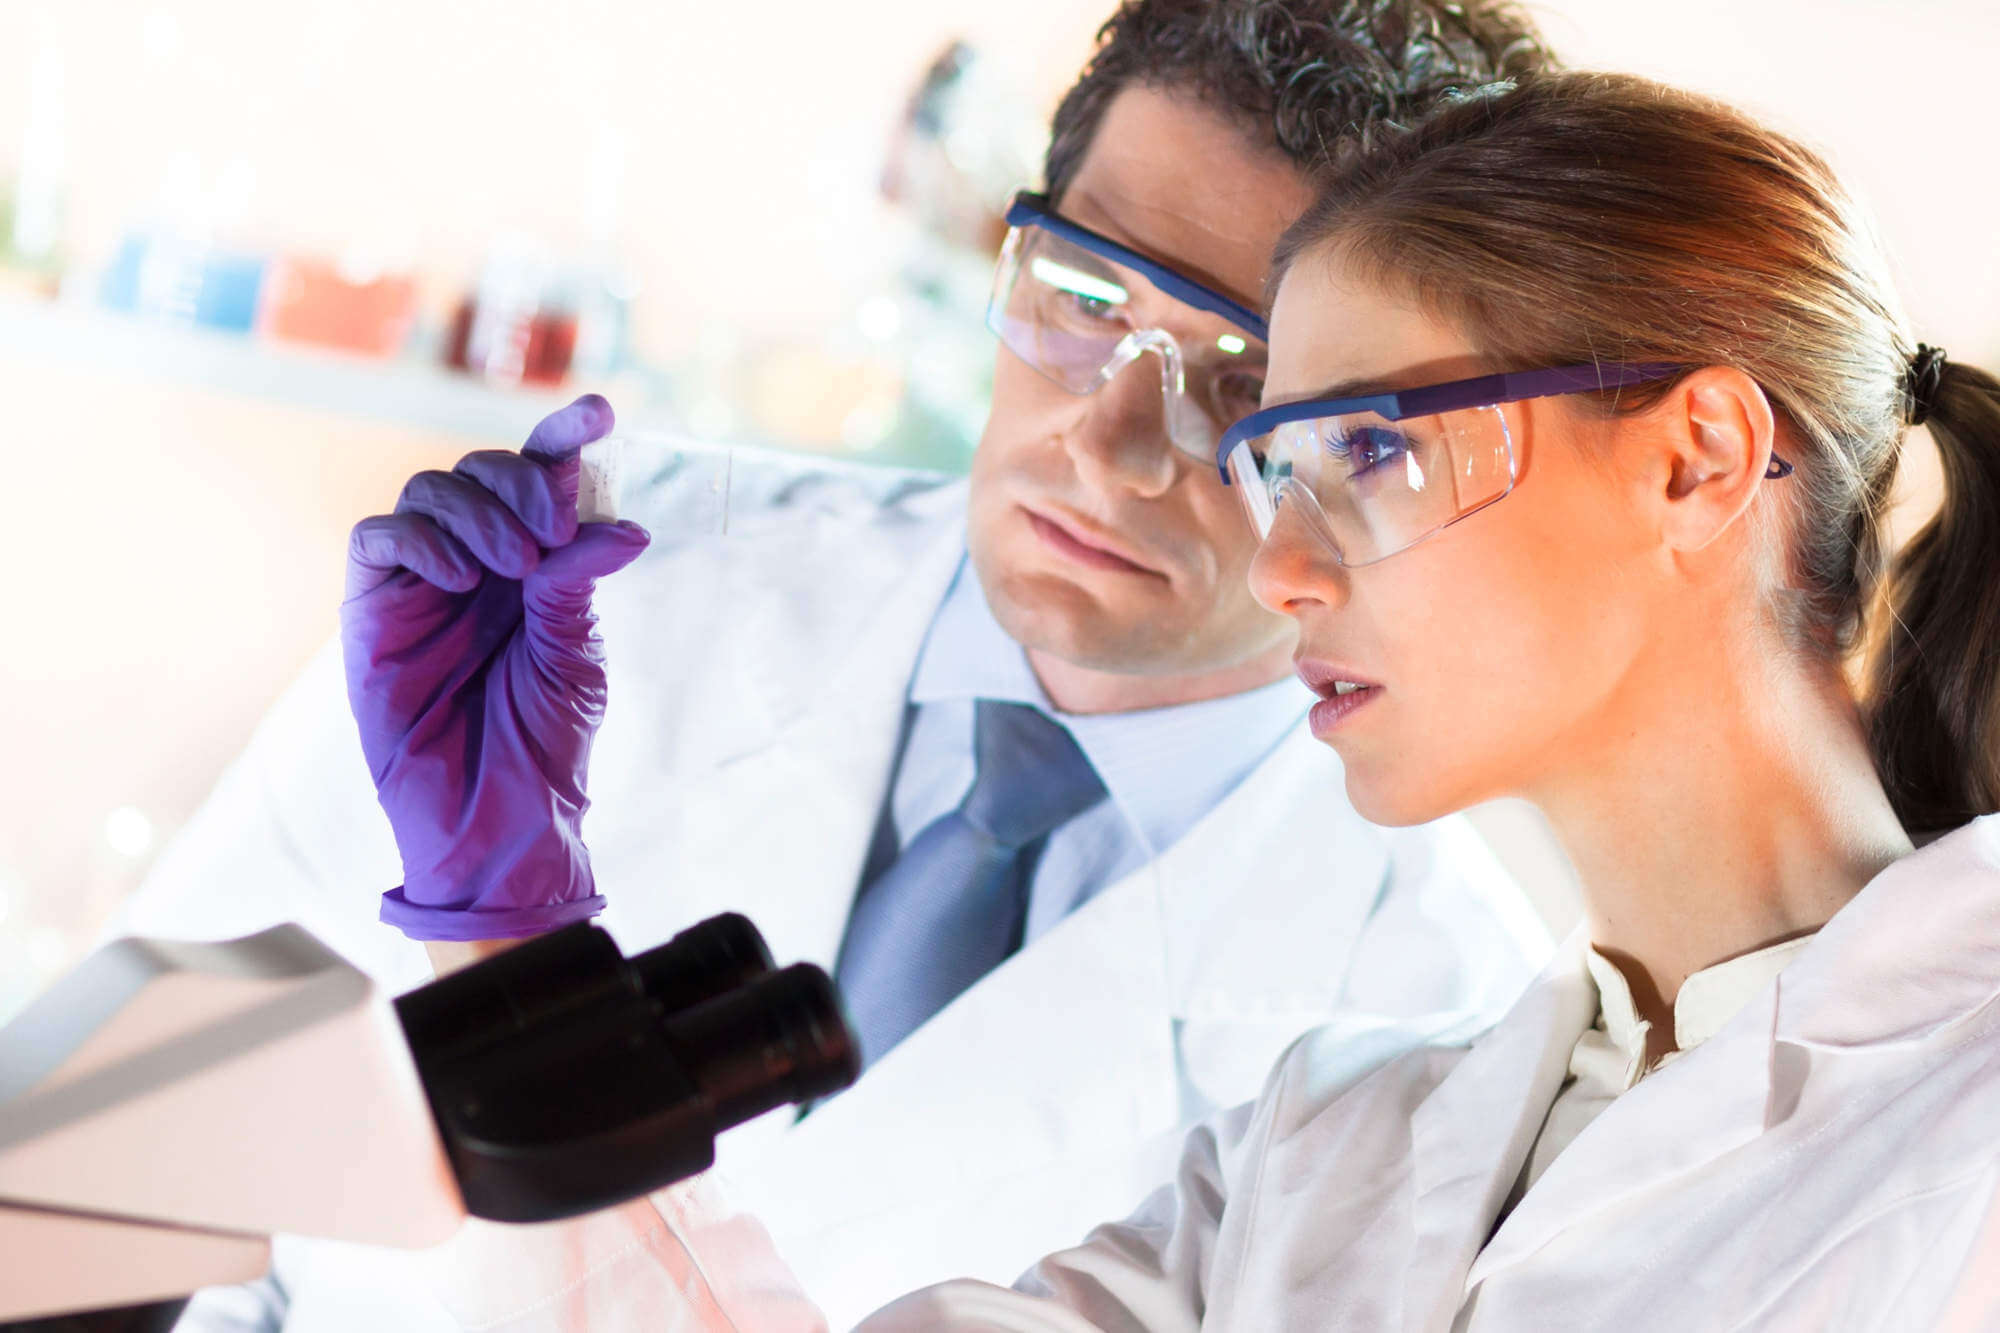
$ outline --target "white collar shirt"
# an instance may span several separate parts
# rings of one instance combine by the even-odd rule
[[[1109,797],[1052,832],[1033,873],[1024,940],[1032,940],[1109,885],[1144,866],[1173,844],[1230,792],[1303,718],[1313,698],[1292,676],[1247,692],[1189,704],[1130,712],[1078,715],[1056,709],[1033,672],[1025,651],[997,622],[968,563],[963,562],[932,623],[908,690],[913,715],[889,799],[897,852],[931,822],[958,806],[974,781],[973,726],[976,701],[991,699],[1032,705],[1066,726],[1102,780]]]

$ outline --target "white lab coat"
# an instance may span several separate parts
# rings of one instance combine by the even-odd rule
[[[1331,1019],[1356,1034],[1399,1023],[1460,1037],[1491,1023],[1527,982],[1547,945],[1519,892],[1461,820],[1409,831],[1373,828],[1346,805],[1337,759],[1300,729],[1155,864],[1108,888],[982,980],[804,1122],[780,1111],[724,1137],[718,1164],[734,1198],[754,1206],[835,1318],[849,1320],[911,1286],[966,1272],[1006,1281],[1037,1256],[1132,1206],[1170,1173],[1184,1129],[1202,1115],[1252,1097],[1274,1059],[1300,1032]],[[832,964],[887,785],[908,682],[925,632],[963,553],[963,486],[950,486],[880,504],[827,497],[733,520],[729,537],[661,547],[599,589],[612,703],[594,759],[586,837],[609,908],[602,921],[630,952],[715,912],[742,910],[760,925],[779,960]],[[395,985],[428,979],[421,950],[374,920],[378,892],[399,881],[398,863],[351,734],[335,661],[328,657],[276,712],[129,914],[127,928],[148,933],[232,933],[277,917],[293,917]],[[291,1293],[293,1330],[455,1326],[410,1290],[400,1257],[322,1244],[279,1247],[278,1271]],[[1371,1062],[1376,1048],[1324,1038],[1327,1061]]]
[[[1545,1333],[1549,1330],[1974,1330],[2000,1326],[2000,815],[1985,817],[1891,866],[1845,907],[1752,1003],[1712,1038],[1615,1100],[1557,1159],[1495,1232],[1494,1225],[1597,1002],[1575,938],[1500,1025],[1466,1050],[1422,1047],[1360,1078],[1337,1032],[1308,1035],[1286,1055],[1255,1107],[1220,1118],[1188,1137],[1177,1179],[1134,1217],[1042,1262],[1013,1289],[954,1282],[907,1297],[863,1324],[868,1333],[927,1333],[1330,1329],[1414,1333]],[[809,1303],[785,1280],[763,1235],[701,1183],[677,1189],[662,1230],[639,1237],[619,1280],[629,1297],[650,1280],[653,1330],[734,1327],[772,1333],[815,1326]],[[456,1276],[480,1271],[480,1246],[509,1241],[489,1231],[464,1236]],[[552,1309],[501,1326],[511,1330],[582,1328]]]

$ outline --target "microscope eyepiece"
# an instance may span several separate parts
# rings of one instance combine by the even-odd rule
[[[828,1095],[850,1085],[860,1073],[860,1055],[830,977],[807,963],[776,971],[762,937],[745,917],[731,913],[708,920],[627,961],[606,933],[585,921],[541,937],[398,998],[399,1014],[469,1212],[497,1221],[549,1220],[601,1208],[697,1173],[712,1164],[715,1135],[778,1106]]]
[[[859,1049],[847,1027],[835,986],[821,968],[799,963],[670,1017],[666,1024],[668,1040],[714,1109],[721,1128],[726,1129],[786,1103],[804,1102],[839,1091],[853,1083],[861,1071]]]
[[[632,957],[630,964],[641,988],[664,1013],[671,1014],[732,991],[773,971],[776,965],[763,938],[749,918],[735,912],[712,917],[678,934],[667,943]]]

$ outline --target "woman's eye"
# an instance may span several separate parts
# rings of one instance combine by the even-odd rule
[[[1365,426],[1349,430],[1328,443],[1330,452],[1347,462],[1349,477],[1360,476],[1402,458],[1408,449],[1408,442],[1400,433],[1378,426]]]

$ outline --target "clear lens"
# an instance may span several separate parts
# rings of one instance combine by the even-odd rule
[[[1281,508],[1293,505],[1345,566],[1361,566],[1387,558],[1508,493],[1514,482],[1513,448],[1507,416],[1501,408],[1485,407],[1400,421],[1364,414],[1291,422],[1236,446],[1227,461],[1230,477],[1260,538],[1268,535]]]
[[[1211,460],[1222,429],[1259,406],[1267,357],[1265,346],[1227,321],[1163,294],[1142,274],[1035,226],[1012,230],[1002,251],[987,323],[1014,354],[1072,393],[1091,394],[1148,351],[1160,356],[1165,428],[1177,446],[1205,461]]]

